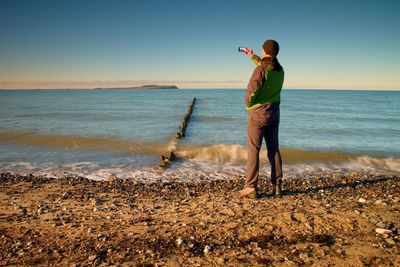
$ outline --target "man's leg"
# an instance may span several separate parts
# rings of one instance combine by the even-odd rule
[[[265,137],[268,153],[268,159],[270,163],[271,167],[271,179],[273,190],[273,194],[280,196],[282,192],[281,186],[282,178],[282,160],[281,155],[279,149],[279,140],[278,136],[279,130],[279,124],[275,124],[267,127],[265,133]]]
[[[260,125],[253,121],[249,120],[247,131],[247,145],[248,155],[246,173],[246,177],[245,188],[257,188],[258,181],[259,175],[259,153],[262,143],[264,129]]]

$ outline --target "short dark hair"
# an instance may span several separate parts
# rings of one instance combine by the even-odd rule
[[[263,47],[264,51],[268,54],[272,55],[273,56],[277,56],[279,52],[279,45],[277,41],[273,40],[268,40],[264,42]]]

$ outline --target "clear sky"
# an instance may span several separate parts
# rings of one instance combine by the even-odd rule
[[[276,39],[282,48],[278,57],[286,71],[285,88],[317,88],[400,89],[400,0],[370,1],[366,0],[304,1],[215,1],[204,0],[198,1],[151,0],[141,1],[109,1],[59,0],[55,1],[33,0],[0,0],[0,88],[75,87],[93,87],[104,85],[125,85],[157,82],[195,88],[210,87],[226,87],[245,88],[254,67],[244,54],[236,52],[238,45],[250,47],[260,54],[262,43],[267,39]]]

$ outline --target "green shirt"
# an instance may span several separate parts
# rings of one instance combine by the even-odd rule
[[[251,110],[264,105],[280,102],[280,96],[284,80],[284,71],[281,67],[276,70],[272,70],[270,57],[265,57],[261,60],[258,56],[253,56],[252,60],[257,66],[253,72],[252,76],[247,87],[245,99],[246,105],[246,110]]]

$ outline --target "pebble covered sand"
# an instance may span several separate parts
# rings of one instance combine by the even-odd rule
[[[284,195],[281,199],[270,196],[270,185],[264,177],[259,188],[262,193],[259,199],[241,199],[234,194],[243,187],[243,177],[239,176],[230,180],[222,180],[193,182],[165,181],[146,183],[111,178],[107,181],[95,181],[80,177],[71,177],[56,179],[26,175],[0,173],[0,266],[7,266],[185,266],[400,266],[400,176],[362,173],[346,173],[336,172],[296,177],[284,180]]]

